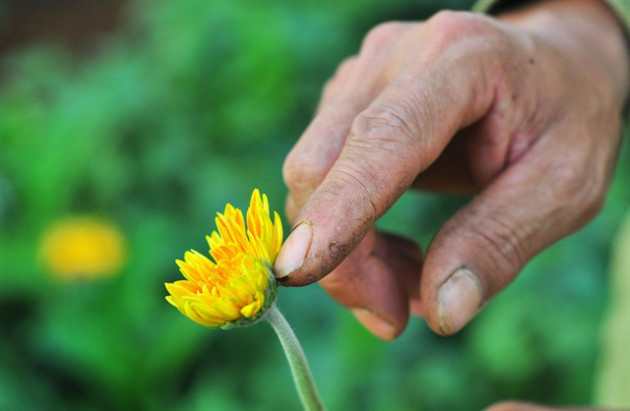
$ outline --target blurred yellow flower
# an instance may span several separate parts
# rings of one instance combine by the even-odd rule
[[[60,221],[52,225],[43,235],[40,246],[40,255],[47,270],[57,278],[66,279],[107,277],[117,274],[123,264],[125,257],[125,242],[123,236],[117,228],[110,224],[91,217],[72,217]]]
[[[206,237],[210,248],[210,254],[214,261],[193,250],[185,253],[185,261],[176,260],[181,272],[186,279],[165,284],[170,296],[166,297],[167,301],[192,320],[205,326],[227,328],[234,326],[251,324],[261,318],[262,313],[273,304],[277,293],[277,286],[272,272],[272,268],[283,241],[282,225],[278,214],[274,211],[274,221],[271,220],[268,199],[256,189],[252,194],[245,220],[241,211],[228,204],[223,214],[217,212],[216,223],[218,230]]]

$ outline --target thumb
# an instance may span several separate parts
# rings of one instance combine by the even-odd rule
[[[433,330],[444,335],[453,334],[463,327],[488,300],[512,281],[524,265],[540,251],[583,225],[597,213],[601,206],[608,173],[598,166],[601,150],[585,150],[579,141],[571,142],[573,149],[560,158],[548,154],[559,152],[558,141],[567,144],[566,139],[580,134],[572,131],[544,136],[524,157],[509,167],[477,197],[448,221],[437,234],[427,252],[421,276],[421,299],[426,320]]]

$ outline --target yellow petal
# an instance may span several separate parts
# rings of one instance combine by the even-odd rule
[[[260,309],[262,305],[262,301],[254,301],[241,309],[240,312],[244,317],[249,318],[250,318],[256,315]]]

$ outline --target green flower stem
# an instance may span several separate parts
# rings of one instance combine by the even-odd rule
[[[271,325],[277,334],[286,354],[301,401],[305,410],[310,411],[315,411],[326,410],[318,393],[304,353],[292,329],[285,318],[274,303],[268,310],[264,317]]]

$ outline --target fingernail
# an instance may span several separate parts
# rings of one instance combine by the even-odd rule
[[[396,328],[391,324],[367,309],[361,308],[355,308],[351,310],[358,320],[371,332],[382,339],[391,340],[397,336]]]
[[[444,334],[452,334],[458,331],[473,318],[481,306],[483,299],[483,290],[481,282],[475,274],[470,270],[466,268],[460,268],[454,272],[448,280],[441,286],[438,296],[438,315],[441,329]]]
[[[278,255],[275,264],[274,271],[276,279],[281,279],[287,276],[302,266],[306,258],[311,245],[313,235],[311,225],[307,223],[299,223],[292,231],[282,247]]]

